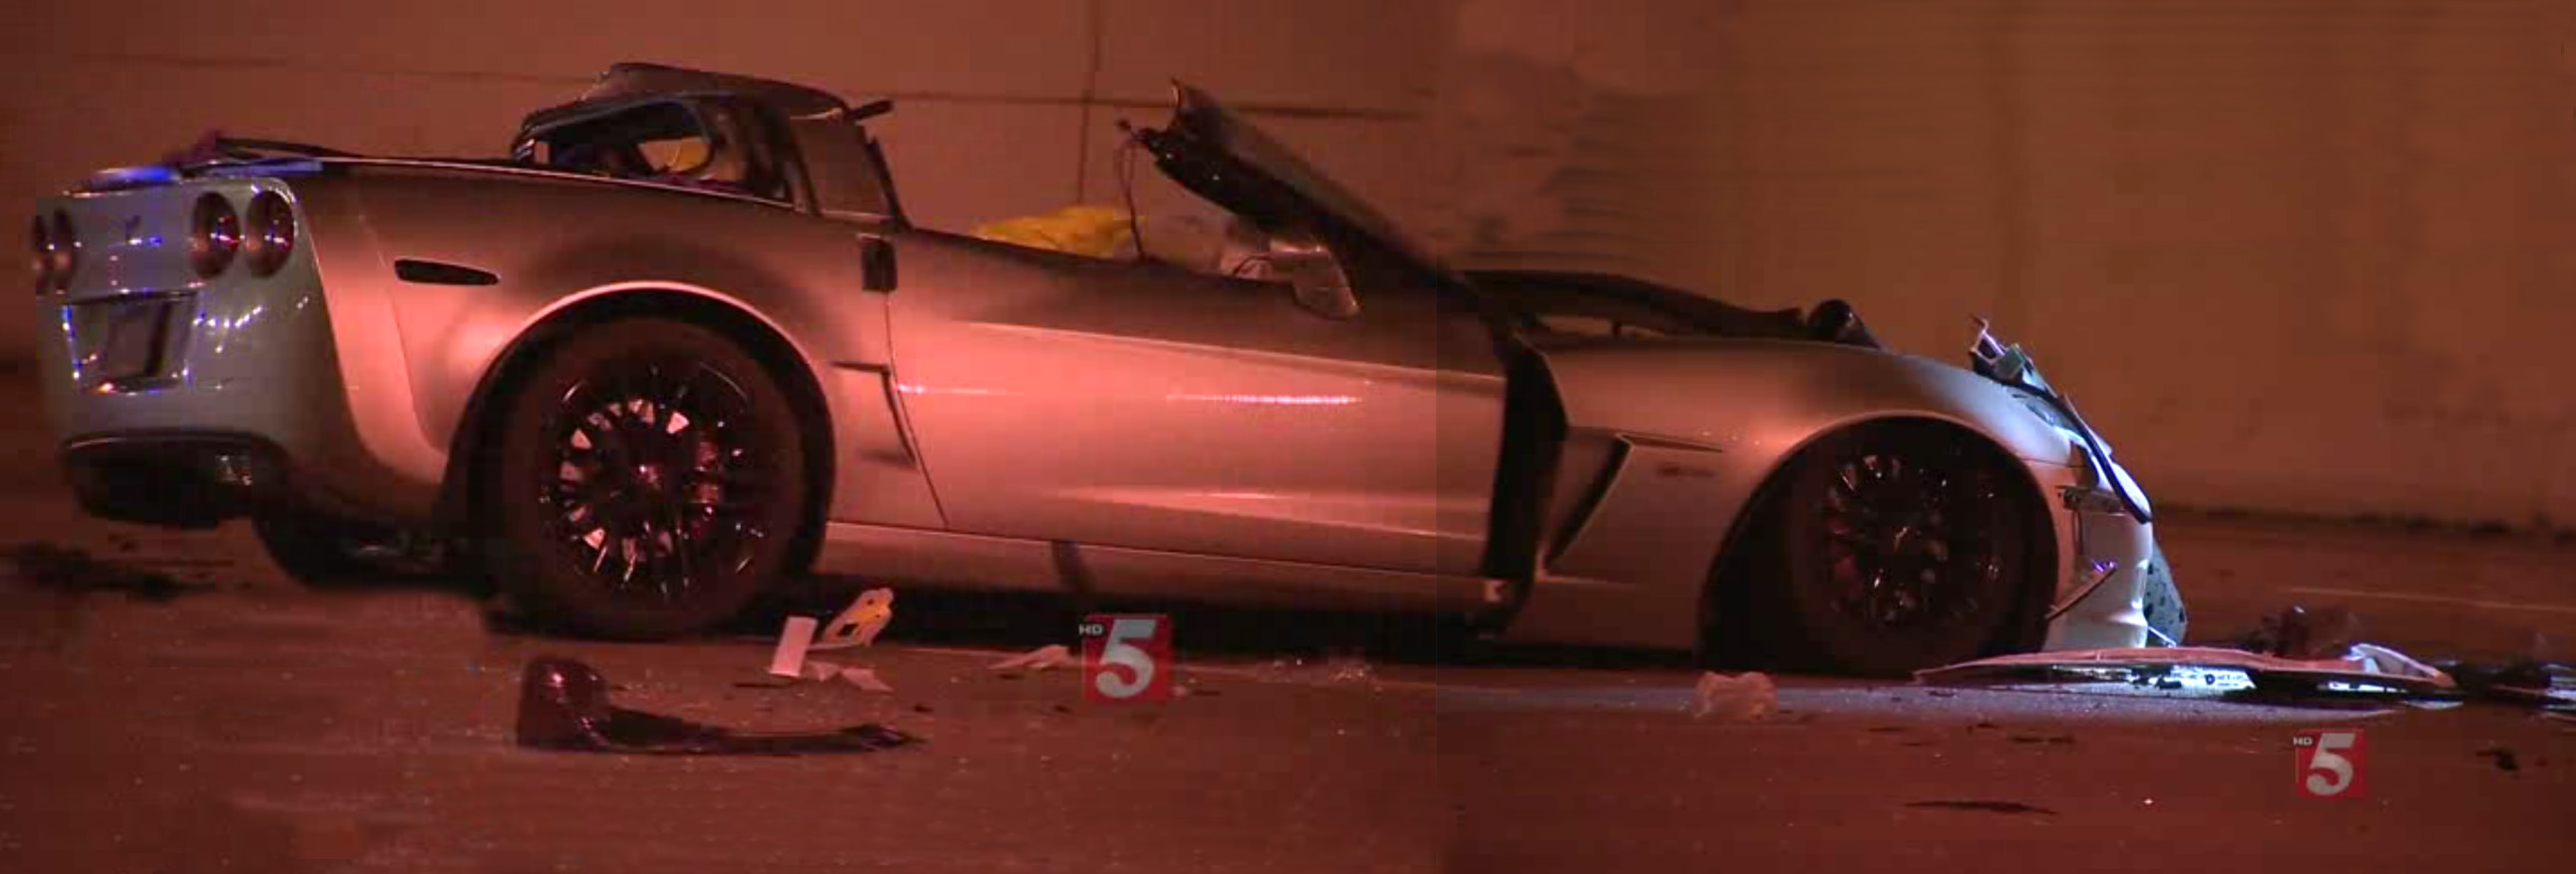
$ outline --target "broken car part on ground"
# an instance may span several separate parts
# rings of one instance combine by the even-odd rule
[[[519,746],[546,750],[671,755],[791,755],[874,752],[915,743],[919,739],[873,722],[829,731],[791,732],[747,732],[617,707],[608,700],[609,684],[597,670],[577,660],[547,657],[530,660],[523,673],[515,735]]]

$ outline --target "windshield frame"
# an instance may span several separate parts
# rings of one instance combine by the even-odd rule
[[[1227,210],[1252,220],[1267,234],[1318,220],[1336,225],[1441,280],[1460,287],[1468,285],[1461,274],[1417,238],[1364,199],[1342,187],[1267,132],[1223,106],[1204,90],[1175,82],[1176,106],[1166,129],[1138,131],[1139,141],[1156,156],[1158,167],[1175,182]]]
[[[639,94],[556,108],[531,116],[510,143],[512,160],[532,167],[719,194],[787,206],[810,212],[815,208],[812,192],[795,138],[783,128],[772,109],[758,101],[727,94]],[[714,187],[676,179],[575,169],[538,161],[535,152],[538,141],[552,142],[550,135],[570,129],[608,122],[620,116],[668,107],[685,114],[710,150],[707,161],[715,160],[714,148],[730,149],[750,174],[767,174],[777,189],[774,195],[737,185]]]

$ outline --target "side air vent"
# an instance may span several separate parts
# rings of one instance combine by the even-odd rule
[[[395,261],[395,271],[398,278],[406,282],[425,284],[472,286],[488,286],[497,284],[499,280],[496,274],[464,266],[436,261],[406,258]]]

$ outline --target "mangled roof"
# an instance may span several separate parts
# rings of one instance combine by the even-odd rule
[[[606,103],[641,97],[697,93],[723,93],[758,101],[791,118],[824,116],[848,112],[849,105],[836,95],[815,88],[782,81],[641,62],[623,62],[612,65],[577,101],[533,112],[526,121],[532,126]]]

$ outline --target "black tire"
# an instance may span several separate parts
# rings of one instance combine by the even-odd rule
[[[260,514],[252,519],[253,531],[269,558],[288,576],[305,585],[317,588],[338,588],[426,576],[438,572],[446,559],[442,549],[436,555],[396,528],[307,511],[278,511]]]
[[[2147,646],[2182,646],[2187,640],[2188,617],[2187,608],[2160,545],[2148,565],[2142,587],[2143,612],[2151,632]]]
[[[1965,433],[1929,422],[1869,425],[1827,436],[1804,452],[1787,475],[1771,530],[1779,579],[1759,582],[1753,595],[1770,603],[1759,612],[1773,625],[1775,654],[1801,667],[1874,676],[1891,676],[1979,657],[2004,640],[2038,567],[2033,558],[2035,511],[2010,457]]]
[[[804,428],[780,383],[759,361],[720,333],[691,323],[635,318],[579,329],[548,350],[499,402],[501,419],[480,463],[477,511],[491,563],[502,588],[535,617],[586,635],[625,640],[660,640],[705,632],[735,617],[787,572],[810,505]]]

